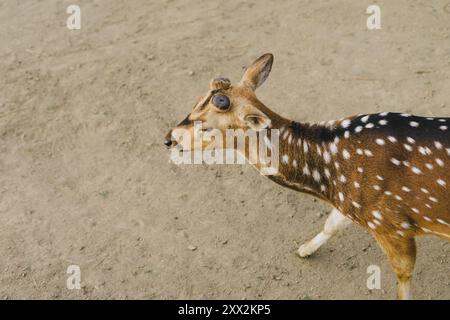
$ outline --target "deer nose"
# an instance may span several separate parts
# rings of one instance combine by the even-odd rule
[[[172,140],[168,139],[167,138],[164,142],[164,145],[168,147],[170,147],[172,144]]]
[[[172,131],[171,129],[165,137],[164,141],[164,145],[167,147],[172,147],[170,146],[174,145],[174,141],[172,139]]]

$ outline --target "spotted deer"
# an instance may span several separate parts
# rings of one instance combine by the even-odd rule
[[[267,177],[280,185],[315,196],[329,203],[333,208],[326,221],[323,230],[311,240],[300,246],[297,253],[302,257],[309,257],[338,231],[353,221],[372,234],[389,259],[397,278],[399,299],[410,299],[410,285],[416,257],[415,236],[433,235],[450,241],[450,118],[419,117],[408,114],[386,112],[353,116],[338,120],[314,124],[292,121],[277,114],[264,105],[255,95],[255,90],[262,85],[270,73],[273,61],[273,54],[265,54],[252,63],[246,70],[240,82],[233,86],[227,78],[218,78],[211,81],[208,93],[197,103],[192,111],[176,128],[183,128],[192,133],[195,121],[201,121],[205,130],[215,129],[223,132],[227,129],[257,130],[268,129],[279,129],[279,142],[280,164],[278,170]],[[171,130],[166,137],[165,146],[189,150],[199,144],[205,149],[204,142],[193,141],[188,146],[182,141],[175,140]],[[255,163],[256,169],[261,170],[265,164]],[[224,144],[212,147],[222,149]]]

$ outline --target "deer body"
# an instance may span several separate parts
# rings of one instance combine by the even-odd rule
[[[257,130],[266,129],[279,129],[279,167],[277,172],[268,176],[273,181],[289,188],[315,196],[327,202],[334,208],[327,220],[323,231],[310,241],[301,246],[298,252],[301,257],[307,257],[313,253],[339,230],[353,221],[372,234],[388,257],[397,276],[399,298],[410,298],[410,281],[413,272],[416,254],[415,237],[421,235],[434,235],[446,240],[450,239],[450,118],[427,118],[388,112],[356,116],[320,124],[299,123],[282,117],[263,105],[254,95],[254,90],[263,83],[270,71],[273,59],[272,55],[266,54],[254,62],[246,71],[240,84],[234,87],[224,78],[212,80],[210,93],[196,105],[193,111],[179,126],[191,129],[193,120],[199,120],[215,129],[240,128]],[[167,137],[169,145],[182,144],[182,141],[173,141],[170,132]],[[256,163],[256,168],[261,170],[265,165]]]
[[[309,193],[328,202],[336,209],[332,211],[323,231],[308,243],[300,247],[299,256],[306,257],[313,253],[334,234],[351,220],[368,230],[377,240],[389,258],[398,277],[400,298],[410,298],[409,283],[412,275],[416,253],[414,237],[425,234],[434,235],[450,241],[450,194],[449,190],[450,176],[448,169],[450,165],[450,139],[445,123],[450,123],[449,118],[429,118],[415,117],[407,114],[379,113],[380,114],[362,115],[333,122],[329,126],[302,124],[293,122],[281,124],[280,158],[282,159],[278,175],[268,177],[281,185],[303,192]]]
[[[280,166],[278,175],[268,177],[278,183],[294,189],[312,194],[328,202],[353,221],[377,233],[387,234],[395,238],[404,238],[426,233],[434,234],[448,240],[450,239],[450,171],[450,136],[442,123],[450,123],[450,118],[425,118],[393,113],[379,113],[381,114],[363,115],[334,122],[331,126],[302,124],[294,122],[280,125]]]

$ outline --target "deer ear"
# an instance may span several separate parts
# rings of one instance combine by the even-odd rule
[[[241,84],[249,87],[254,90],[264,83],[270,72],[273,62],[273,55],[269,53],[263,55],[256,60],[248,67],[247,67],[245,72],[241,80]]]
[[[266,115],[262,113],[257,113],[259,114],[249,114],[245,115],[244,120],[244,121],[248,127],[254,130],[258,131],[260,130],[269,128],[271,124],[271,119],[266,116]]]

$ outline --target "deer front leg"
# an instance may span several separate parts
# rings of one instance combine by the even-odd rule
[[[400,238],[387,235],[375,234],[376,239],[385,253],[388,257],[396,275],[398,287],[398,298],[402,300],[406,300],[411,298],[411,280],[416,258],[416,247],[414,238]]]
[[[323,231],[318,234],[311,240],[300,246],[298,250],[298,254],[302,257],[307,257],[311,255],[315,252],[334,235],[340,230],[346,226],[351,223],[351,220],[344,216],[341,212],[336,209],[333,209],[327,218],[324,227]]]

